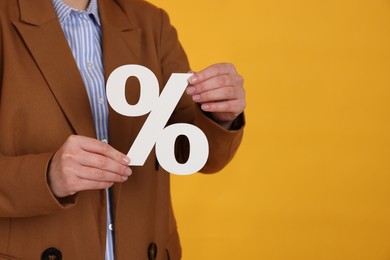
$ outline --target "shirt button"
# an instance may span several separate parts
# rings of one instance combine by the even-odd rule
[[[93,63],[91,62],[87,62],[87,67],[89,68],[93,68]]]
[[[102,105],[104,100],[102,99],[104,98],[98,98],[98,104],[101,105]]]
[[[102,142],[107,143],[108,143],[107,138],[106,140],[105,138],[101,140]]]
[[[113,224],[109,224],[109,228],[108,226],[109,230],[113,231],[114,229]]]

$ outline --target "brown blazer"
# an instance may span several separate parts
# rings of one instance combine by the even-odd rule
[[[79,192],[77,195],[57,200],[51,193],[46,178],[48,163],[55,152],[71,134],[96,137],[89,103],[84,86],[71,52],[58,21],[50,0],[1,0],[0,5],[0,154],[0,259],[41,259],[46,249],[54,247],[53,251],[46,251],[44,259],[51,259],[48,255],[62,253],[63,259],[104,259],[106,224],[106,211],[105,190]],[[113,208],[115,223],[115,253],[118,260],[129,260],[153,259],[157,251],[157,259],[181,259],[181,251],[174,217],[171,206],[169,176],[158,164],[153,150],[143,167],[132,167],[133,173],[125,183],[113,185]],[[162,87],[173,72],[187,72],[189,68],[186,56],[178,41],[176,33],[165,12],[143,1],[133,0],[99,0],[99,9],[102,25],[104,62],[106,78],[117,67],[126,64],[139,64],[150,68],[157,76]],[[219,170],[231,160],[242,138],[242,130],[232,131],[224,130],[203,114],[185,93],[169,123],[182,122],[194,123],[207,134],[210,144],[210,158],[203,172],[214,172]],[[124,117],[110,110],[110,145],[123,152],[127,152],[145,120],[146,116],[134,118]],[[134,82],[129,81],[127,97],[130,102],[137,102],[139,89]]]

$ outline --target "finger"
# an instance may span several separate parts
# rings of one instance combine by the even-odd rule
[[[75,183],[74,190],[71,192],[69,193],[73,194],[81,191],[88,190],[98,190],[110,188],[114,183],[115,182],[110,182],[96,181],[85,179],[79,179],[77,183],[76,185]]]
[[[189,83],[192,84],[197,84],[204,81],[217,76],[222,75],[227,75],[233,73],[237,73],[233,64],[227,63],[218,63],[220,64],[216,64],[212,65],[201,71],[196,73],[189,78]]]
[[[124,165],[115,161],[108,157],[99,154],[95,154],[83,151],[77,158],[77,161],[83,166],[108,171],[119,175],[126,176],[130,176],[132,172],[130,168],[126,165]]]
[[[237,90],[234,87],[230,86],[231,87],[226,87],[222,88],[214,89],[196,94],[192,96],[193,100],[196,102],[204,103],[207,102],[226,101],[230,100],[234,100],[238,98],[239,94]]]
[[[193,95],[201,93],[206,91],[224,87],[229,86],[233,86],[235,82],[234,81],[231,76],[227,75],[220,75],[215,77],[214,77],[207,80],[194,85],[189,85],[186,90],[187,94]]]
[[[203,111],[215,113],[213,112],[230,113],[234,116],[234,117],[241,113],[242,109],[242,107],[241,103],[237,100],[232,100],[234,101],[228,101],[214,102],[204,103],[200,106]]]
[[[89,167],[81,167],[80,171],[77,173],[77,177],[80,179],[93,181],[98,182],[112,182],[114,183],[119,182],[123,182],[127,180],[128,176],[119,175],[112,172],[101,169]]]
[[[118,151],[108,144],[104,142],[102,142],[96,139],[85,137],[79,137],[77,141],[79,142],[80,148],[86,151],[93,153],[101,154],[102,155],[108,157],[117,162],[122,164],[127,165],[129,164],[130,160],[127,156],[122,153]]]

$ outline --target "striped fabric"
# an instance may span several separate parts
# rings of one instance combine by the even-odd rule
[[[102,61],[101,34],[100,21],[98,13],[98,6],[96,0],[91,0],[86,10],[76,10],[66,5],[60,0],[52,0],[54,8],[57,14],[59,21],[72,52],[78,67],[88,95],[93,116],[97,137],[100,140],[108,142],[108,107],[106,99],[104,73]],[[109,192],[107,190],[107,224],[106,251],[105,260],[114,260],[113,240],[112,221],[111,221]]]

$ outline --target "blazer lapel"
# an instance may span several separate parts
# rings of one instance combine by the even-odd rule
[[[117,3],[113,0],[99,0],[99,13],[102,24],[103,40],[102,40],[104,64],[107,78],[113,70],[122,65],[129,64],[136,64],[140,61],[141,33],[141,29],[132,21],[128,19],[128,17]]]
[[[130,10],[126,10],[128,16],[116,1],[112,0],[99,0],[99,13],[102,26],[102,32],[103,38],[102,42],[103,50],[103,55],[106,80],[113,70],[123,65],[130,64],[140,64],[141,30],[134,21],[131,20],[127,17],[133,17]],[[126,154],[142,125],[143,121],[136,117],[126,117],[119,114],[110,108],[109,124],[110,140],[110,144],[119,150]],[[121,206],[116,203],[120,201],[121,192],[123,184],[114,184],[112,191],[113,198],[111,207],[113,208],[114,216],[118,216],[117,211],[121,210]],[[135,96],[139,96],[139,88],[131,88],[131,94]]]
[[[140,64],[141,30],[134,21],[127,19],[133,15],[127,15],[115,0],[99,0],[99,13],[102,26],[102,43],[105,74],[106,80],[113,70],[123,65],[130,64]],[[133,140],[138,133],[137,126],[143,123],[137,118],[123,117],[110,108],[109,124],[110,138],[110,143],[120,150],[126,153],[130,147],[129,140]],[[131,87],[131,95],[138,98],[140,89],[138,87]],[[128,13],[132,10],[126,10]]]
[[[87,94],[84,85],[70,49],[57,18],[57,16],[50,1],[37,0],[33,1],[29,0],[19,0],[19,4],[21,16],[21,21],[15,21],[14,25],[17,29],[31,53],[35,61],[57,101],[76,134],[88,136],[92,137],[96,136],[92,115]]]

